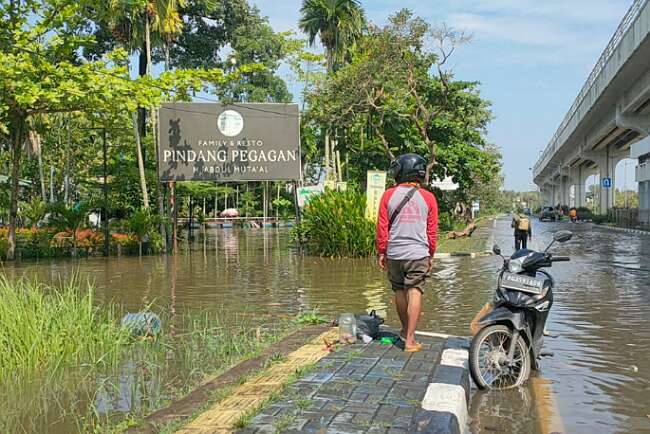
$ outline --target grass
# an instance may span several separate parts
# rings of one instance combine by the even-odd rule
[[[130,426],[141,424],[145,416],[193,390],[207,378],[222,372],[242,360],[258,355],[269,345],[297,329],[298,325],[295,321],[266,324],[256,324],[246,312],[237,314],[221,309],[202,312],[162,315],[163,333],[155,340],[135,340],[120,326],[117,306],[109,304],[98,307],[93,300],[93,287],[73,279],[55,286],[24,279],[12,281],[0,276],[0,395],[0,432],[16,432],[29,431],[31,426],[42,426],[63,421],[77,432],[119,432]],[[126,413],[103,413],[95,406],[98,401],[110,406],[125,400],[138,399]],[[274,356],[268,364],[279,363],[284,357]]]
[[[45,285],[32,280],[22,279],[11,282],[3,275],[0,279],[0,381],[30,379],[43,373],[52,373],[68,367],[83,365],[115,364],[119,358],[121,349],[129,340],[128,333],[117,325],[114,319],[116,312],[111,308],[101,310],[93,304],[93,288],[89,285],[80,291],[77,281],[73,279],[63,283],[58,287]]]
[[[273,428],[275,428],[275,434],[281,434],[296,420],[296,416],[292,414],[288,414],[280,417],[275,420],[273,424]]]
[[[466,253],[481,252],[485,251],[487,248],[488,235],[475,232],[471,237],[465,237],[454,239],[439,238],[437,246],[436,253],[449,253],[462,252]]]
[[[439,253],[453,253],[458,252],[469,253],[484,252],[492,247],[487,245],[489,237],[487,232],[478,230],[481,226],[486,224],[490,221],[490,217],[484,217],[476,220],[477,230],[469,237],[464,237],[453,239],[446,239],[447,232],[440,232],[439,235],[436,252]],[[458,228],[459,232],[463,230],[465,225],[461,225],[464,227]]]
[[[295,321],[301,325],[318,325],[323,324],[329,322],[327,318],[319,314],[317,308],[314,308],[312,311],[299,314]]]

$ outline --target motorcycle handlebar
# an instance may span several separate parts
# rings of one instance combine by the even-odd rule
[[[551,259],[552,262],[568,262],[570,261],[570,257],[564,256],[553,256]]]

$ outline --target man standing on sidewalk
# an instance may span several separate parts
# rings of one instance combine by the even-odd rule
[[[402,327],[400,335],[405,341],[405,352],[421,351],[421,345],[415,341],[415,333],[417,322],[421,313],[421,301],[425,280],[432,266],[432,262],[436,247],[438,224],[438,208],[435,196],[430,192],[422,188],[426,173],[426,160],[417,154],[406,154],[400,156],[391,164],[390,171],[397,185],[384,193],[381,199],[376,230],[376,238],[380,269],[387,271],[395,296],[395,304]]]

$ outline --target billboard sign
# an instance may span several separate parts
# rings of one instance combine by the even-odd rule
[[[381,198],[385,190],[387,177],[387,172],[383,171],[367,171],[367,203],[365,217],[370,220],[376,221],[377,219]]]
[[[298,180],[302,178],[300,147],[299,111],[297,104],[266,104],[244,103],[221,104],[217,103],[163,103],[159,111],[159,181],[245,181]]]
[[[314,197],[319,195],[323,193],[324,191],[323,185],[317,185],[313,186],[307,186],[298,188],[297,194],[298,204],[301,209]]]

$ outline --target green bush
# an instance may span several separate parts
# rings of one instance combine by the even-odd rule
[[[366,199],[364,194],[350,187],[347,191],[326,190],[324,194],[314,197],[304,209],[301,224],[296,231],[303,238],[309,251],[322,256],[337,257],[354,257],[369,256],[375,252],[375,224],[365,218]]]
[[[601,224],[612,223],[610,216],[606,215],[593,215],[592,218],[593,223],[597,224]]]
[[[456,218],[449,212],[439,212],[439,222],[438,229],[439,233],[444,233],[452,231],[462,231],[466,226],[465,222]]]
[[[584,207],[580,207],[576,209],[577,213],[577,218],[580,220],[590,220],[593,218],[593,214],[591,210],[588,208]]]
[[[21,258],[47,258],[57,256],[60,251],[51,246],[51,240],[57,231],[50,228],[44,228],[40,229],[34,228],[16,228],[16,235],[17,252]],[[8,246],[8,228],[0,228],[0,259],[4,259]]]
[[[155,251],[159,251],[162,243],[162,239],[157,231],[158,226],[161,221],[160,217],[147,209],[140,209],[133,214],[128,222],[129,233],[138,241],[138,252],[140,256],[143,254],[143,243],[150,243],[151,250]]]

